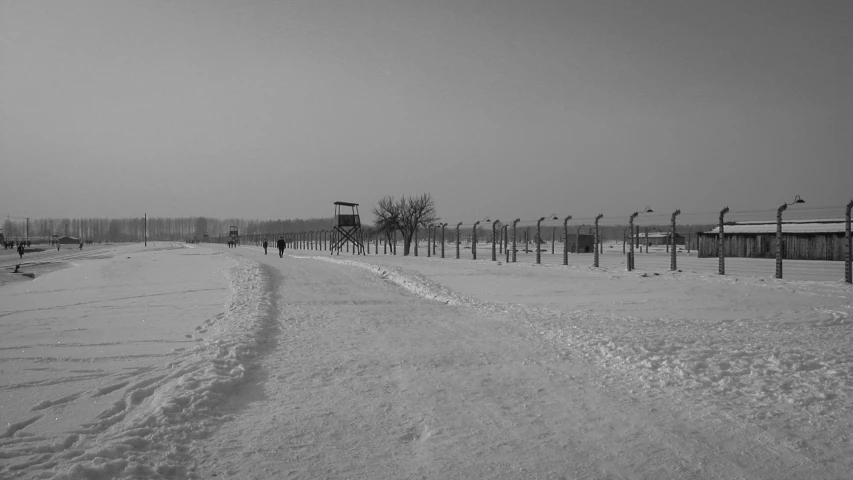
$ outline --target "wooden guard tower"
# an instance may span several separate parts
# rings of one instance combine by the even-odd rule
[[[335,203],[334,230],[337,234],[337,238],[330,251],[332,255],[336,250],[339,255],[343,247],[349,242],[353,244],[353,253],[364,255],[365,251],[363,243],[363,234],[361,229],[360,218],[358,211],[358,204],[339,201]],[[342,207],[351,207],[351,213],[343,214],[341,212]]]
[[[239,242],[239,240],[238,227],[233,225],[229,227],[229,242],[231,242],[236,246]]]

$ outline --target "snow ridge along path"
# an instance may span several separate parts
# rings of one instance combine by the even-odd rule
[[[227,289],[227,300],[218,313],[209,317],[187,335],[189,347],[177,347],[143,368],[135,368],[127,363],[134,357],[82,358],[77,362],[98,364],[119,361],[121,368],[101,379],[98,387],[72,393],[64,398],[43,400],[32,406],[32,416],[9,425],[0,436],[0,477],[49,478],[59,480],[109,478],[183,478],[189,475],[186,445],[194,440],[210,434],[223,420],[217,408],[240,387],[257,356],[267,347],[277,313],[273,292],[276,284],[269,268],[240,256],[213,252],[219,259]],[[89,421],[70,429],[62,436],[38,434],[39,420],[46,415],[52,415],[51,406],[62,416],[65,404],[76,400],[80,403],[100,401],[109,404]],[[178,315],[189,316],[199,298],[189,291],[172,301]],[[172,256],[157,274],[179,273],[168,266],[168,262],[193,261]],[[184,249],[182,255],[212,255],[205,249]],[[75,359],[45,358],[41,363],[49,365]],[[114,281],[122,282],[127,271],[119,267]],[[195,274],[201,275],[210,263],[197,263]],[[2,385],[4,390],[22,388],[26,385]],[[135,265],[143,270],[133,273],[145,276],[145,266]],[[100,269],[100,273],[112,271],[108,265]],[[125,344],[126,339],[120,338],[111,343]],[[134,256],[145,256],[146,252],[137,252]],[[145,312],[156,312],[149,305]]]
[[[849,356],[834,350],[801,368],[786,352],[800,342],[788,333],[773,334],[769,321],[759,321],[748,342],[770,333],[770,347],[787,358],[778,364],[792,372],[762,371],[763,349],[744,354],[738,342],[729,352],[726,342],[738,339],[738,328],[751,322],[686,322],[671,297],[665,301],[673,316],[622,316],[585,309],[564,310],[538,305],[479,300],[454,291],[430,279],[428,261],[409,258],[389,262],[376,258],[353,260],[304,255],[265,259],[250,247],[238,253],[267,262],[282,272],[279,345],[261,360],[263,374],[247,383],[252,387],[233,398],[234,420],[223,425],[218,434],[193,446],[199,478],[427,478],[836,479],[847,478],[851,466],[845,429],[849,426]],[[820,303],[831,296],[842,303],[831,308],[846,318],[850,300],[834,286],[821,298],[821,285],[813,285],[807,295]],[[712,297],[732,293],[714,289],[706,279],[687,275],[666,280],[710,290]],[[834,393],[811,401],[805,384],[818,386],[835,377]],[[492,279],[492,265],[459,261],[446,269],[475,269]],[[842,341],[850,333],[844,319],[837,321],[834,335]],[[767,395],[752,399],[738,384],[754,385]],[[573,272],[611,282],[614,272]],[[548,271],[513,269],[531,280]],[[758,287],[743,294],[776,293],[774,289]],[[820,346],[808,330],[807,349]],[[694,295],[691,308],[699,308],[704,299]],[[822,309],[805,306],[794,315]],[[753,373],[737,361],[756,365]]]

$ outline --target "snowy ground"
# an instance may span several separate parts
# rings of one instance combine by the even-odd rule
[[[0,478],[426,478],[847,479],[853,465],[853,353],[853,287],[836,280],[774,280],[771,260],[768,273],[719,276],[702,267],[704,259],[679,258],[681,272],[670,272],[666,253],[637,257],[637,272],[625,272],[623,256],[605,252],[600,269],[590,268],[591,255],[571,255],[569,267],[548,252],[543,266],[533,265],[531,254],[520,255],[518,263],[491,262],[491,248],[478,247],[479,261],[383,255],[364,257],[289,250],[283,260],[256,247],[182,246],[174,245],[106,247],[95,259],[70,259],[76,266],[0,286],[0,410],[5,428],[0,435]],[[820,278],[827,267],[814,263],[798,267],[804,278]]]

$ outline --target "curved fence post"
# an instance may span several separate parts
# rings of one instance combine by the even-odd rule
[[[472,243],[471,245],[473,260],[477,259],[476,255],[477,233],[477,226],[479,225],[480,221],[476,221],[474,224],[472,232]]]
[[[783,278],[782,248],[782,212],[787,209],[787,204],[782,204],[777,210],[777,220],[776,243],[776,267],[775,278],[779,279]]]
[[[564,229],[563,236],[563,244],[564,242],[563,251],[563,265],[568,265],[568,231],[567,222],[572,218],[571,214],[564,219],[564,223],[563,225]]]
[[[633,222],[635,217],[638,216],[638,212],[635,212],[629,216],[629,229],[631,237],[631,241],[630,250],[628,254],[628,271],[632,271],[634,268],[634,245],[635,241],[634,236],[634,227]]]
[[[599,268],[599,247],[598,249],[599,241],[599,221],[603,216],[603,214],[598,214],[595,218],[595,223],[594,221],[595,226],[594,249],[594,267]]]
[[[517,262],[517,231],[516,226],[520,219],[513,220],[513,233],[512,242],[513,240],[512,249],[512,261],[513,263]]]
[[[671,215],[671,231],[670,235],[672,247],[671,250],[671,271],[677,271],[676,242],[676,218],[681,212],[679,208]],[[647,250],[648,252],[648,245]]]
[[[492,242],[492,261],[496,261],[496,244],[497,236],[496,227],[499,222],[497,219],[492,222],[492,229],[493,233]]]
[[[720,211],[719,219],[718,246],[718,271],[719,275],[725,275],[725,265],[724,242],[724,215],[729,212],[729,207],[726,207]]]
[[[541,264],[541,254],[540,250],[541,232],[541,223],[546,217],[541,217],[537,222],[536,238],[535,242],[536,258],[536,264]]]
[[[460,231],[459,229],[463,222],[459,222],[456,227],[456,259],[460,259]]]
[[[853,283],[853,269],[851,265],[851,258],[853,258],[853,243],[851,243],[851,209],[853,209],[853,200],[851,200],[846,207],[845,224],[846,251],[845,256],[845,279],[846,283]]]

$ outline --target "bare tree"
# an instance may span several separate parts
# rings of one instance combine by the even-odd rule
[[[439,218],[435,214],[435,204],[429,193],[425,193],[418,196],[402,196],[398,201],[391,196],[384,196],[373,209],[375,228],[389,239],[395,230],[400,230],[404,240],[404,255],[409,255],[412,241],[417,229],[438,222]]]

